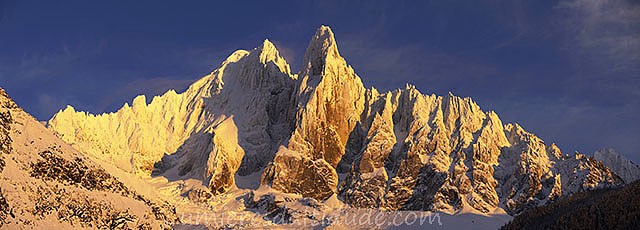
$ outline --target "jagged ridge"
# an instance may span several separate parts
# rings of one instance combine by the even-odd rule
[[[264,169],[261,184],[282,191],[323,200],[337,193],[351,206],[390,209],[456,211],[469,208],[486,213],[502,207],[511,213],[517,213],[529,206],[543,204],[563,195],[594,188],[619,185],[622,181],[601,163],[580,154],[564,155],[554,144],[548,145],[516,124],[503,125],[496,112],[483,112],[470,98],[461,98],[450,94],[445,96],[425,95],[412,86],[381,94],[376,88],[365,89],[360,79],[339,53],[334,35],[329,27],[323,26],[317,30],[306,51],[302,71],[292,75],[288,64],[268,40],[252,51],[235,51],[219,68],[195,83],[180,95],[172,91],[153,99],[147,106],[144,96],[134,98],[133,107],[126,105],[116,113],[97,115],[76,112],[70,107],[56,114],[49,122],[50,128],[61,134],[63,139],[84,152],[109,160],[122,167],[146,176],[154,169],[155,174],[177,179],[196,178],[204,180],[217,195],[234,188],[234,174],[246,175]],[[340,180],[339,174],[347,174],[345,181]]]
[[[41,124],[15,104],[11,98],[0,87],[0,158],[2,162],[0,169],[0,226],[11,229],[31,227],[40,228],[45,226],[65,229],[74,228],[127,229],[131,228],[146,229],[167,229],[179,221],[173,206],[155,199],[152,201],[126,186],[116,178],[58,138]]]
[[[594,152],[593,156],[596,160],[601,161],[614,172],[618,175],[628,184],[640,179],[640,167],[636,164],[611,148],[606,148]]]

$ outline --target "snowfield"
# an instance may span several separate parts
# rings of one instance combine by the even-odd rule
[[[17,107],[12,107],[7,95],[0,116],[7,127],[0,139],[4,151],[1,156],[6,164],[0,183],[9,208],[3,208],[2,221],[13,227],[25,225],[91,228],[106,225],[125,228],[143,227],[158,228],[173,226],[178,229],[233,228],[298,228],[457,229],[461,228],[496,229],[524,210],[555,201],[560,197],[582,191],[619,186],[639,174],[630,162],[611,153],[597,154],[605,163],[579,153],[565,154],[554,144],[545,142],[516,123],[505,125],[494,111],[483,111],[471,98],[448,94],[443,96],[424,94],[411,85],[388,92],[380,92],[373,87],[365,88],[360,77],[340,54],[335,36],[329,27],[321,26],[311,39],[300,71],[294,74],[273,43],[266,39],[256,49],[235,51],[217,68],[182,92],[171,90],[148,101],[142,94],[115,112],[95,115],[68,106],[57,113],[47,122],[47,128]],[[76,208],[78,203],[93,207],[89,218]],[[49,199],[69,199],[72,207]],[[43,201],[46,209],[33,211]],[[6,119],[6,111],[15,117],[15,121]]]

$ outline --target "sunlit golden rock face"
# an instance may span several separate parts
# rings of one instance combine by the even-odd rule
[[[159,199],[141,195],[126,185],[118,178],[108,172],[96,162],[71,147],[21,108],[0,87],[0,179],[0,228],[7,229],[42,228],[46,227],[58,229],[93,228],[119,225],[120,229],[135,228],[164,229],[179,221],[173,205],[159,203]]]
[[[333,173],[321,175],[321,179],[330,182],[337,181],[335,170],[345,152],[346,141],[359,119],[364,107],[364,88],[360,79],[353,70],[339,54],[333,32],[327,27],[323,26],[316,32],[309,45],[305,54],[305,66],[300,75],[300,79],[296,94],[296,124],[288,145],[288,149],[301,155],[300,159],[317,162],[322,165],[328,165]],[[297,178],[301,175],[276,174],[271,180],[280,181],[282,191],[289,192],[291,187],[302,186],[311,188],[312,181],[283,180],[277,177],[281,176]],[[320,186],[315,193],[322,194],[312,197],[322,199],[326,198],[332,194],[336,186]],[[277,160],[282,158],[276,157],[273,167],[282,169],[294,166]],[[286,170],[294,174],[299,173],[292,170]],[[294,185],[299,182],[305,185]]]
[[[236,186],[233,180],[235,173],[249,174],[261,169],[272,160],[277,146],[290,132],[291,114],[289,108],[295,75],[291,75],[289,66],[270,41],[265,40],[261,46],[251,51],[239,50],[230,55],[221,66],[210,74],[192,84],[186,91],[179,94],[172,90],[163,95],[154,97],[148,105],[143,95],[135,98],[131,107],[127,103],[115,113],[96,115],[75,111],[71,106],[57,113],[49,122],[49,128],[59,133],[64,140],[83,152],[110,162],[124,170],[146,177],[153,172],[161,174],[175,166],[179,178],[195,178],[209,181],[213,191],[220,193]]]
[[[331,166],[336,167],[342,156],[348,137],[364,109],[364,88],[360,79],[353,70],[339,54],[334,36],[329,28],[323,26],[317,31],[309,45],[305,57],[306,68],[300,73],[301,78],[297,93],[297,99],[298,109],[296,115],[298,122],[289,144],[290,149],[300,152],[305,152],[313,158],[326,160]]]
[[[236,51],[215,71],[194,83],[183,93],[172,91],[155,98],[148,105],[145,96],[135,98],[132,106],[126,105],[114,114],[93,115],[76,111],[71,107],[59,112],[49,122],[49,126],[75,147],[88,154],[109,161],[121,168],[142,176],[159,175],[178,180],[191,178],[202,179],[214,194],[222,194],[235,189],[234,175],[244,176],[262,171],[260,184],[278,191],[324,200],[337,194],[347,204],[355,207],[394,210],[433,210],[454,212],[463,209],[490,213],[502,207],[512,214],[534,205],[543,204],[560,196],[584,190],[621,184],[618,177],[596,161],[579,155],[564,155],[554,144],[548,145],[516,124],[503,124],[496,112],[484,112],[471,98],[450,94],[443,96],[423,94],[413,86],[382,93],[374,88],[366,89],[359,77],[340,54],[334,34],[329,27],[323,26],[316,31],[306,51],[302,68],[298,74],[292,74],[289,66],[272,43],[266,39],[257,49]]]
[[[305,197],[310,197],[318,199],[325,199],[334,194],[338,183],[338,176],[334,168],[324,160],[320,159],[313,159],[305,156],[297,152],[293,152],[286,149],[280,149],[274,159],[273,163],[266,168],[262,178],[262,183],[270,186],[275,189],[289,193],[301,194]]]

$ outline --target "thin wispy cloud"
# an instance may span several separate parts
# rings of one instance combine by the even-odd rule
[[[348,61],[361,76],[366,84],[384,90],[391,90],[404,87],[406,83],[417,85],[422,92],[433,93],[444,93],[458,89],[467,89],[463,84],[475,84],[484,82],[490,76],[496,74],[498,70],[490,64],[477,60],[471,60],[458,55],[437,50],[430,50],[415,44],[407,44],[395,46],[385,46],[372,41],[365,36],[349,37],[338,41],[341,51]],[[454,89],[445,86],[457,85]]]
[[[598,1],[586,0],[565,0],[558,3],[555,8],[560,20],[559,29],[564,30],[567,34],[568,39],[566,44],[577,53],[593,56],[607,65],[608,72],[613,73],[628,70],[632,71],[636,73],[640,73],[640,3],[628,0],[602,0]]]
[[[2,22],[8,16],[12,9],[15,2],[14,0],[0,0],[0,22]]]
[[[0,1],[0,35],[0,84],[28,111],[40,119],[48,119],[54,112],[68,104],[95,113],[112,111],[139,94],[158,95],[171,88],[176,89],[216,68],[224,58],[237,49],[251,50],[267,38],[274,42],[294,72],[299,70],[310,38],[319,25],[330,25],[334,31],[341,53],[367,86],[385,91],[404,87],[406,83],[414,84],[424,93],[446,94],[448,90],[460,96],[470,96],[486,110],[495,110],[504,121],[519,122],[546,140],[557,141],[569,152],[575,149],[588,152],[609,145],[627,154],[640,148],[640,143],[635,143],[640,134],[640,123],[634,122],[640,113],[640,2],[624,0],[575,0],[541,1],[513,0],[387,2],[319,1],[289,2],[286,8],[267,3],[242,6],[213,3],[209,6],[185,5],[182,10],[165,5],[150,5],[143,3],[64,4]],[[238,17],[237,12],[261,16],[259,20],[249,17]],[[175,19],[166,20],[168,14],[176,15]],[[217,14],[210,14],[211,9],[217,9]]]
[[[629,122],[637,117],[637,109],[640,104],[626,104],[622,106],[607,109],[602,107],[589,104],[577,104],[573,102],[561,99],[553,103],[543,99],[535,100],[499,102],[504,104],[501,116],[505,122],[518,122],[532,132],[544,137],[545,141],[557,143],[565,152],[579,151],[585,153],[589,153],[596,149],[607,147],[614,147],[622,152],[633,155],[637,153],[638,145],[636,133],[640,133],[640,126]],[[505,120],[504,117],[517,118],[516,120]]]

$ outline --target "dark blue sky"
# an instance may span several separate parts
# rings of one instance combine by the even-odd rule
[[[58,110],[68,104],[93,113],[113,111],[138,94],[160,94],[170,88],[181,89],[218,66],[223,59],[236,49],[252,49],[268,38],[273,41],[295,70],[299,69],[307,43],[318,26],[324,24],[332,27],[342,54],[362,78],[366,86],[387,90],[404,87],[405,83],[415,84],[422,92],[443,95],[450,91],[457,95],[473,97],[484,110],[495,110],[506,123],[516,121],[548,142],[557,142],[564,152],[580,151],[588,153],[603,147],[614,147],[636,162],[640,161],[640,2],[623,0],[499,1],[354,1],[347,3],[340,1],[240,1],[165,1],[0,1],[0,85],[26,110],[41,120],[47,120]]]

